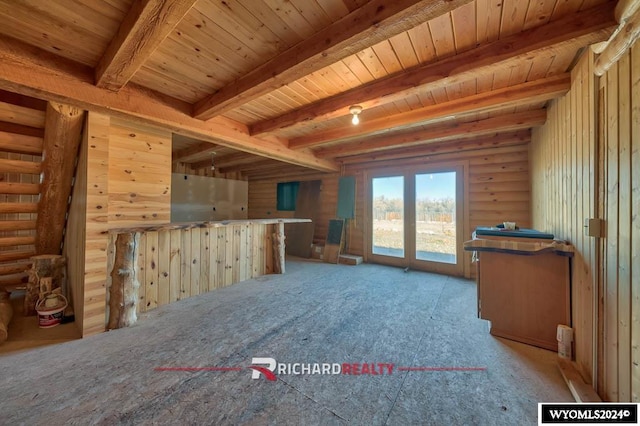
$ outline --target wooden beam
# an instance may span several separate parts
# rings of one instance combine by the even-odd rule
[[[0,262],[6,262],[22,260],[26,260],[35,254],[33,250],[22,250],[20,251],[12,251],[0,252]]]
[[[118,93],[94,86],[91,70],[11,38],[0,36],[0,83],[1,89],[71,105],[90,110],[147,124],[157,125],[182,135],[261,156],[322,171],[336,171],[340,168],[335,162],[318,158],[310,151],[298,151],[289,149],[283,141],[272,138],[259,138],[251,137],[242,125],[234,124],[229,120],[220,118],[204,122],[190,116],[191,108],[190,104],[167,97],[132,84],[125,85]]]
[[[40,185],[36,183],[24,183],[4,182],[0,182],[0,194],[8,194],[31,195],[38,195],[40,192]]]
[[[214,157],[214,163],[217,168],[221,168],[243,164],[249,164],[258,161],[263,158],[253,155],[242,152],[235,153],[224,155]],[[203,168],[207,168],[211,166],[211,159],[204,160],[188,164],[193,170],[197,170]]]
[[[96,67],[95,78],[97,87],[105,88],[116,91],[121,89],[132,77],[189,11],[197,0],[135,0],[131,7]]]
[[[372,0],[326,28],[275,57],[234,82],[222,88],[215,93],[196,103],[194,107],[194,117],[205,120],[224,113],[267,93],[332,64],[373,45],[446,13],[469,2],[469,0],[396,0],[392,2],[385,0]]]
[[[0,121],[7,122],[30,127],[39,128],[44,128],[44,111],[37,110],[12,104],[4,102],[0,102]]]
[[[636,10],[634,14],[626,21],[622,22],[618,31],[611,38],[594,63],[594,72],[597,76],[601,76],[605,74],[613,64],[619,60],[640,36],[640,10]]]
[[[229,173],[250,171],[257,170],[261,170],[267,168],[280,168],[288,166],[281,163],[270,159],[261,159],[259,160],[255,160],[247,163],[231,165],[231,166],[216,167],[216,169],[220,171],[220,173]]]
[[[564,18],[478,47],[434,63],[424,64],[394,75],[374,81],[325,99],[318,101],[277,117],[256,123],[250,127],[250,134],[256,135],[291,126],[303,122],[308,125],[310,121],[328,119],[348,115],[348,106],[356,104],[363,106],[365,112],[369,108],[390,103],[415,94],[484,75],[490,74],[518,63],[535,55],[545,54],[553,56],[555,52],[568,49],[574,51],[581,47],[607,39],[615,26],[611,1],[588,10],[568,15]]]
[[[36,230],[36,222],[32,220],[2,220],[0,223],[0,231],[8,231],[29,230]]]
[[[35,240],[35,236],[22,236],[20,237],[0,237],[0,247],[9,247],[23,245],[30,245],[34,244]]]
[[[468,123],[456,123],[452,125],[440,126],[424,130],[379,136],[375,138],[365,138],[357,141],[319,149],[316,154],[323,157],[334,158],[391,149],[401,146],[406,147],[449,140],[478,137],[489,134],[526,129],[544,124],[546,120],[546,110],[542,109],[499,116]]]
[[[482,137],[469,139],[468,138],[436,143],[432,143],[421,146],[377,152],[346,157],[340,159],[341,164],[353,164],[392,160],[421,157],[435,156],[445,154],[465,152],[518,145],[529,143],[531,139],[531,130],[521,130],[521,131],[505,133],[494,133]]]
[[[8,173],[31,174],[39,174],[41,171],[41,163],[37,162],[29,161],[18,160],[0,159],[0,173]]]
[[[189,163],[199,158],[204,154],[210,152],[214,152],[217,146],[207,142],[203,142],[201,143],[187,147],[177,151],[172,154],[172,162],[175,163],[180,162],[185,163]]]
[[[42,145],[43,141],[42,138],[8,132],[0,131],[0,151],[23,154],[42,155]]]
[[[5,213],[37,213],[37,209],[38,203],[31,203],[9,202],[0,203],[0,214]]]
[[[76,107],[51,102],[47,105],[42,168],[43,173],[36,225],[36,251],[37,255],[50,254],[55,255],[60,254],[72,182],[84,120],[84,111]]]
[[[455,115],[473,112],[490,112],[498,109],[513,107],[525,104],[532,104],[559,97],[567,93],[571,85],[571,77],[569,73],[554,76],[474,95],[397,114],[384,117],[374,120],[362,122],[357,126],[350,125],[303,137],[291,139],[288,146],[293,149],[314,147],[326,143],[356,137],[360,137],[399,127],[414,126]]]

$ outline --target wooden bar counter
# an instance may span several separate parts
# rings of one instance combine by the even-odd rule
[[[133,324],[136,320],[136,314],[148,311],[160,306],[263,275],[285,272],[285,252],[284,223],[312,222],[310,219],[256,219],[252,220],[232,220],[215,222],[175,223],[114,229],[109,230],[107,291],[109,295],[108,329],[119,328]]]

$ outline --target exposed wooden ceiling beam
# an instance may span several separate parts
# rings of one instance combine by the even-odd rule
[[[217,146],[207,142],[203,142],[195,145],[184,148],[177,151],[172,154],[172,162],[177,163],[175,162],[189,163],[194,161],[198,159],[207,153],[211,152],[215,152],[216,147]]]
[[[135,0],[116,33],[96,67],[95,76],[96,86],[116,91],[121,89],[132,77],[189,11],[197,0]]]
[[[503,115],[468,123],[457,123],[452,125],[440,126],[428,129],[396,134],[378,136],[374,138],[365,138],[355,142],[341,144],[316,150],[317,155],[326,158],[334,158],[391,149],[398,147],[406,147],[423,144],[483,136],[488,134],[526,129],[544,124],[546,120],[546,110],[542,109]]]
[[[410,111],[373,120],[364,120],[357,126],[350,125],[289,140],[289,147],[294,149],[313,147],[326,143],[378,133],[390,129],[406,126],[416,125],[460,114],[472,112],[489,112],[497,109],[506,108],[523,104],[533,104],[562,96],[570,90],[571,77],[568,73],[503,88],[417,109]]]
[[[514,132],[502,133],[493,133],[482,137],[469,139],[468,138],[436,143],[432,143],[416,147],[396,149],[346,157],[339,159],[342,164],[356,164],[410,158],[421,156],[425,157],[453,153],[473,151],[483,149],[519,145],[530,142],[531,138],[531,131],[528,129]]]
[[[415,67],[389,77],[371,82],[328,98],[313,103],[274,118],[255,123],[250,128],[250,134],[256,135],[291,126],[297,123],[328,119],[348,115],[348,107],[357,103],[366,109],[393,102],[411,95],[483,75],[490,74],[534,55],[543,54],[553,55],[553,52],[566,49],[572,50],[607,39],[616,25],[613,15],[613,8],[610,2],[591,9],[569,15],[562,19],[501,39],[437,62]]]
[[[93,78],[91,70],[13,39],[0,36],[0,55],[3,59],[0,63],[0,88],[18,93],[77,106],[81,108],[160,126],[189,137],[289,163],[324,171],[337,171],[339,166],[334,162],[318,158],[310,151],[291,150],[280,141],[268,138],[257,138],[249,136],[240,125],[234,127],[229,120],[217,119],[204,122],[190,116],[190,105],[145,89],[133,84],[126,85],[120,91],[116,92],[96,87],[93,83]]]
[[[207,120],[237,107],[269,92],[358,52],[368,47],[412,28],[431,19],[443,15],[471,0],[396,0],[392,2],[385,0],[372,0],[338,21],[275,57],[237,80],[198,102],[194,106],[194,117]]]
[[[250,163],[231,165],[233,166],[223,166],[218,169],[221,173],[225,173],[242,172],[261,170],[277,168],[282,168],[284,164],[268,159],[261,159]]]

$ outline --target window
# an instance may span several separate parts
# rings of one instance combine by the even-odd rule
[[[295,181],[296,182],[283,182],[277,184],[277,210],[282,211],[296,211],[296,205],[299,182]]]

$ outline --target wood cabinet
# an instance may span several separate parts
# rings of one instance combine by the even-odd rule
[[[478,253],[478,311],[480,318],[491,321],[491,334],[551,350],[557,350],[556,332],[558,324],[571,325],[570,306],[570,256],[553,252],[526,255],[500,252],[483,251]]]

